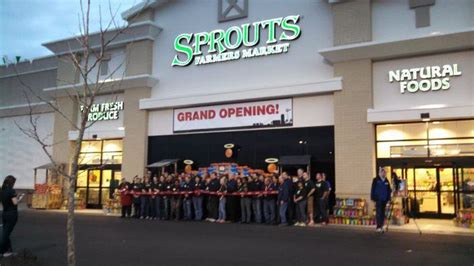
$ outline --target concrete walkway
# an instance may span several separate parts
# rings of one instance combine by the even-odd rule
[[[419,230],[421,230],[422,234],[430,234],[453,235],[459,235],[474,236],[474,229],[463,228],[455,226],[452,220],[440,219],[415,219],[417,220],[410,219],[408,224],[402,225],[390,225],[388,229],[391,232],[405,232],[419,234]],[[350,225],[330,224],[325,227],[332,228],[338,228],[350,230],[366,230],[373,231],[375,230],[374,226]],[[99,210],[95,209],[84,209],[82,210],[76,210],[75,213],[79,215],[84,215],[107,216],[116,217],[120,215],[115,213],[106,215],[102,209]],[[22,209],[25,211],[42,212],[65,213],[68,211],[64,210],[44,210]],[[315,228],[322,227],[316,224]],[[417,224],[419,228],[418,231]]]
[[[454,235],[461,235],[474,236],[474,229],[463,228],[455,226],[452,220],[440,219],[410,219],[408,224],[402,225],[389,225],[389,232],[405,232],[419,234],[420,230],[422,234],[431,234]],[[367,230],[374,230],[376,229],[372,226],[346,225],[332,224],[328,226],[332,226],[350,229]]]

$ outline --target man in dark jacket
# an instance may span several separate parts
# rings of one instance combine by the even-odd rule
[[[389,202],[391,198],[391,190],[390,185],[386,177],[386,170],[380,166],[378,176],[373,179],[371,191],[371,200],[376,203],[376,222],[377,226],[376,231],[382,233],[384,231],[383,227],[385,216],[385,211],[387,202]]]
[[[288,205],[289,202],[292,198],[292,185],[293,185],[291,180],[288,176],[286,172],[283,172],[281,176],[280,177],[280,182],[281,184],[279,188],[278,200],[279,204],[280,226],[284,226],[288,225],[287,215]]]

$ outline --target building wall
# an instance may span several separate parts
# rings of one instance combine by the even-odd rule
[[[157,9],[155,15],[155,23],[163,28],[154,45],[153,75],[159,78],[159,82],[152,90],[151,98],[163,98],[180,97],[192,95],[232,92],[260,88],[265,88],[322,81],[332,78],[332,68],[316,51],[321,48],[332,46],[331,14],[330,5],[324,1],[297,1],[291,4],[283,0],[261,0],[259,1],[249,1],[249,14],[247,18],[218,23],[217,14],[217,1],[173,1]],[[182,33],[188,33],[209,32],[216,29],[226,29],[232,26],[275,18],[288,16],[289,15],[300,15],[301,35],[299,39],[290,41],[289,53],[196,66],[192,65],[185,67],[171,67],[171,63],[176,53],[173,44],[176,37]],[[267,30],[262,31],[266,39]],[[259,46],[264,46],[262,41]]]
[[[29,130],[32,128],[29,115],[21,115],[23,116],[6,117],[0,118],[0,179],[8,175],[12,175],[17,178],[16,187],[22,189],[34,189],[34,168],[51,162],[46,154],[35,140],[25,135],[21,129]],[[37,121],[37,133],[49,143],[52,141],[52,136],[48,136],[54,126],[54,113],[38,114],[33,116],[33,119]],[[51,153],[51,148],[46,149]]]
[[[381,0],[371,1],[372,9],[372,33],[373,41],[389,41],[427,36],[432,34],[453,32],[472,29],[474,22],[473,12],[474,8],[474,2],[470,0],[436,0],[434,5],[429,7],[430,17],[430,26],[426,27],[416,28],[415,14],[415,10],[410,8],[409,1],[395,0],[397,1]]]
[[[373,68],[374,73],[373,77],[374,85],[374,104],[373,108],[379,110],[393,110],[416,109],[421,109],[425,106],[432,105],[440,105],[446,107],[474,105],[474,89],[473,91],[474,77],[470,74],[474,72],[474,51],[442,54],[382,61],[374,63]],[[442,89],[435,91],[418,91],[413,93],[406,91],[401,94],[400,87],[400,82],[394,81],[389,83],[389,71],[393,71],[405,69],[424,68],[432,66],[437,66],[451,65],[456,64],[462,75],[449,77],[450,88],[446,90]],[[419,76],[413,80],[421,81]]]
[[[147,138],[148,126],[148,111],[139,109],[139,99],[150,97],[150,88],[145,87],[143,88],[136,88],[125,91],[124,96],[125,111],[124,115],[125,135],[123,142],[123,155],[122,176],[130,180],[136,175],[143,176],[146,163],[147,153],[147,144],[148,136]]]
[[[333,95],[321,95],[319,96],[297,97],[293,98],[293,117],[294,121],[292,127],[296,128],[305,127],[325,126],[334,124],[333,109]],[[150,111],[149,114],[148,125],[149,123],[148,136],[173,135],[173,109],[163,109],[165,110]],[[209,133],[208,131],[204,133]]]
[[[375,141],[373,125],[367,123],[367,109],[372,106],[372,60],[357,60],[334,64],[334,76],[343,77],[343,90],[334,93],[335,157],[336,193],[337,197],[360,197],[369,199],[371,180],[375,173],[375,150],[374,145]],[[333,5],[334,18],[333,16],[335,46],[359,42],[370,41],[372,28],[370,19],[360,14],[370,14],[370,1],[349,1]]]

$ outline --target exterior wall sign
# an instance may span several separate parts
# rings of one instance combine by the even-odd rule
[[[185,131],[208,130],[228,128],[248,128],[292,126],[293,122],[292,105],[292,99],[275,100],[232,104],[210,106],[176,109],[174,109],[174,117],[173,132]]]
[[[417,68],[394,70],[390,70],[388,74],[390,83],[399,82],[400,88],[400,93],[404,93],[407,91],[411,93],[415,93],[422,90],[423,92],[430,91],[446,90],[450,88],[450,77],[460,76],[462,73],[458,67],[458,64],[448,64],[441,66],[429,66]]]
[[[288,51],[290,45],[287,41],[291,41],[297,39],[301,34],[300,26],[298,24],[301,15],[290,15],[290,16],[271,19],[252,23],[243,24],[239,26],[233,26],[225,30],[217,29],[210,32],[190,33],[184,33],[177,36],[174,42],[174,48],[179,54],[175,55],[171,65],[183,67],[189,65],[194,61],[194,65],[200,65],[257,57],[285,53]],[[276,33],[277,28],[281,28],[282,32],[278,37]],[[261,41],[265,41],[265,46],[256,47]],[[262,31],[267,28],[268,36],[263,36]],[[242,50],[238,50],[242,45],[248,48]],[[206,55],[202,51],[207,50]]]
[[[88,121],[91,122],[95,121],[118,120],[119,118],[119,111],[123,111],[124,107],[123,101],[118,101],[116,102],[110,102],[94,104],[91,107],[91,109],[88,115]],[[82,113],[85,107],[81,105],[80,109]]]

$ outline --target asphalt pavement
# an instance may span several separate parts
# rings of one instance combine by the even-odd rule
[[[470,266],[474,265],[474,236],[453,235],[417,234],[400,232],[391,232],[384,234],[378,234],[371,230],[353,230],[334,226],[318,227],[282,227],[262,225],[222,224],[199,222],[153,221],[120,218],[107,216],[82,214],[76,216],[77,265],[252,265],[463,265]],[[19,221],[12,236],[14,250],[27,249],[37,256],[40,265],[66,265],[66,214],[30,210],[21,212]]]

